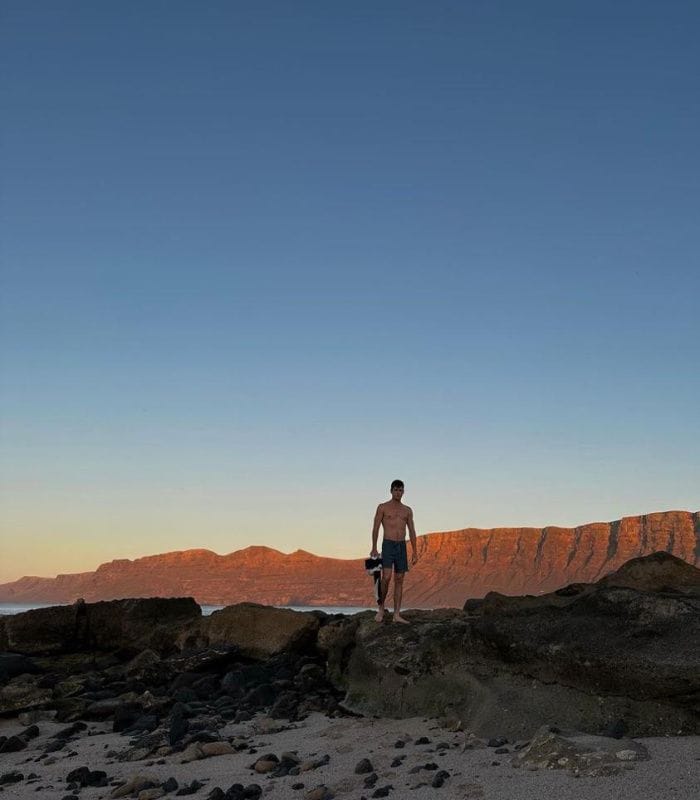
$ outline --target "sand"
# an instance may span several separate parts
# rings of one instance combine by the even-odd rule
[[[640,739],[651,755],[650,760],[633,763],[619,775],[596,777],[576,777],[563,770],[530,771],[511,767],[512,754],[494,755],[494,748],[463,749],[466,734],[442,729],[436,721],[417,718],[398,720],[355,718],[332,719],[316,714],[279,732],[266,731],[272,721],[260,716],[246,723],[230,724],[220,732],[226,737],[247,735],[258,753],[240,752],[182,764],[180,753],[167,756],[161,765],[152,761],[122,762],[105,757],[109,751],[124,751],[131,738],[110,732],[110,725],[92,723],[79,741],[69,743],[65,750],[52,754],[56,761],[49,765],[35,760],[42,752],[42,742],[66,725],[39,721],[41,735],[20,753],[0,754],[0,775],[16,769],[25,774],[36,773],[36,780],[3,786],[2,798],[37,798],[59,800],[68,794],[65,778],[69,771],[81,766],[105,770],[111,782],[122,781],[140,773],[150,775],[163,782],[172,775],[181,786],[197,779],[206,785],[191,797],[205,799],[216,785],[225,791],[232,783],[257,783],[263,787],[263,797],[275,800],[303,799],[307,791],[325,783],[336,797],[351,800],[371,797],[375,789],[391,784],[390,799],[469,798],[476,800],[534,800],[580,798],[590,799],[697,800],[700,796],[700,737],[654,738]],[[249,767],[260,756],[271,751],[279,756],[283,751],[296,751],[301,759],[331,756],[328,764],[295,777],[272,778],[254,773]],[[432,761],[452,775],[440,789],[429,786],[435,772],[408,773],[411,768]],[[364,775],[353,774],[358,760],[367,757],[380,777],[374,789],[363,788]],[[112,786],[99,788],[87,787],[79,791],[81,800],[111,797]],[[0,735],[7,736],[24,730],[17,720],[0,720]],[[454,745],[441,756],[435,749],[440,741]],[[389,766],[397,756],[405,756],[400,768]],[[425,735],[432,743],[416,746],[415,741]],[[304,783],[304,789],[292,790],[293,783]],[[407,741],[403,748],[394,747],[398,739]]]

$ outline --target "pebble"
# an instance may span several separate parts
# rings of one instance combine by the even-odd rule
[[[446,779],[450,778],[450,774],[445,770],[439,770],[435,775],[431,783],[431,788],[438,788],[442,787]]]
[[[24,780],[24,775],[17,771],[11,771],[0,776],[0,786],[19,782]]]
[[[139,792],[145,789],[149,789],[158,786],[158,780],[154,776],[146,775],[134,775],[123,784],[117,787],[112,791],[111,796],[113,798],[125,797]]]
[[[182,787],[175,792],[176,796],[185,796],[194,794],[199,791],[199,789],[203,788],[204,784],[194,779],[190,784]]]
[[[501,737],[496,737],[488,740],[487,745],[489,747],[498,748],[502,747],[508,743],[508,739]]]
[[[154,787],[154,788],[142,790],[138,795],[138,800],[156,800],[166,794],[162,788],[163,787]]]
[[[368,758],[363,758],[356,765],[354,770],[355,774],[362,774],[369,773],[373,772],[373,767],[371,763]]]
[[[92,771],[86,766],[72,770],[66,777],[67,784],[73,783],[77,784],[81,787],[93,786],[94,787],[100,787],[107,786],[108,782],[106,772],[102,771]]]
[[[275,754],[271,753],[257,759],[252,766],[252,769],[259,774],[265,774],[275,769],[279,763],[279,759]]]
[[[373,788],[378,780],[378,776],[376,772],[372,772],[372,773],[364,779],[364,788]]]
[[[371,796],[375,798],[387,797],[394,787],[391,785],[386,785],[388,786],[381,787],[375,790]]]
[[[305,796],[305,800],[331,800],[332,795],[328,788],[324,785],[321,785],[306,792]]]
[[[218,741],[216,742],[208,742],[201,745],[201,749],[205,757],[225,755],[236,752],[230,743],[223,741]]]

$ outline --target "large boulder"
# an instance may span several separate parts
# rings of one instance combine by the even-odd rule
[[[700,598],[692,590],[700,571],[689,566],[690,574],[683,568],[683,591],[675,590],[668,576],[643,584],[658,586],[660,591],[644,591],[607,582],[573,587],[545,597],[508,598],[497,594],[464,611],[407,612],[412,625],[376,624],[371,615],[329,623],[319,634],[319,648],[326,654],[329,678],[346,691],[345,705],[358,712],[388,716],[447,715],[461,719],[464,726],[482,735],[526,736],[536,725],[555,724],[595,734],[622,718],[631,735],[700,733]],[[649,571],[659,571],[660,559],[653,555]]]
[[[700,570],[687,562],[665,551],[659,551],[643,557],[631,559],[624,564],[616,571],[604,577],[597,584],[601,586],[614,586],[631,588],[643,591],[689,594],[695,596],[700,596]]]
[[[257,659],[266,658],[284,652],[297,652],[313,645],[320,624],[319,617],[313,614],[249,603],[242,603],[226,607],[213,613],[202,621],[202,630],[208,640],[209,645],[226,645],[235,646],[242,655]]]
[[[79,601],[70,606],[57,606],[32,610],[4,618],[5,645],[9,651],[31,655],[58,653],[85,650],[110,650],[125,649],[137,652],[149,647],[161,653],[173,652],[177,638],[185,626],[198,623],[202,611],[192,598],[151,598],[108,601],[89,604]]]
[[[34,674],[42,672],[31,659],[19,654],[0,652],[0,685],[1,685],[18,676],[24,674]]]

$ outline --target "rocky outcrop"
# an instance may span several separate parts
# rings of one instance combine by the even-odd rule
[[[115,718],[115,726],[137,725],[149,731],[181,704],[206,704],[239,720],[264,707],[273,716],[296,720],[311,710],[344,711],[385,716],[446,716],[479,735],[527,738],[536,727],[550,725],[596,734],[607,730],[638,735],[700,733],[700,571],[665,552],[632,560],[595,584],[575,583],[547,595],[516,598],[494,593],[461,609],[408,611],[409,625],[375,621],[372,611],[350,616],[296,612],[249,604],[235,605],[204,619],[192,599],[119,601],[28,612],[4,619],[4,641],[17,655],[0,653],[0,714],[23,710],[52,711],[62,720]],[[547,737],[534,758],[575,746]],[[174,731],[188,728],[180,717],[168,723]]]
[[[152,598],[121,600],[88,604],[79,601],[71,606],[58,606],[36,609],[10,616],[0,617],[0,640],[3,650],[30,655],[41,655],[89,650],[141,650],[147,647],[165,653],[174,651],[176,640],[188,627],[201,621],[201,608],[190,598]]]
[[[425,608],[451,606],[460,608],[467,597],[482,597],[492,590],[512,595],[549,592],[565,584],[596,581],[630,560],[662,549],[693,565],[700,564],[700,513],[671,511],[576,527],[471,529],[423,535],[418,540],[420,560],[405,582],[405,605]],[[361,561],[325,558],[300,550],[287,555],[266,547],[250,547],[222,557],[208,550],[192,550],[102,564],[95,572],[60,576],[54,579],[28,577],[0,586],[0,602],[72,602],[79,596],[91,601],[140,596],[193,597],[200,603],[223,605],[251,601],[274,605],[364,606],[373,604],[371,588]],[[368,547],[368,541],[358,540],[358,552]]]
[[[202,632],[210,645],[222,644],[233,645],[245,656],[260,659],[286,652],[302,651],[315,641],[319,626],[319,617],[312,614],[283,609],[279,609],[253,604],[240,604],[227,607],[210,615],[202,620]]]
[[[592,586],[575,586],[546,597],[516,598],[490,595],[470,611],[407,612],[411,626],[377,625],[369,613],[331,622],[319,634],[319,646],[327,655],[330,677],[347,690],[346,704],[355,711],[389,716],[448,715],[458,717],[472,730],[491,737],[499,732],[525,737],[533,727],[552,723],[596,734],[621,718],[632,735],[674,734],[700,731],[700,571],[666,554],[657,554],[620,570],[627,583],[623,587],[604,580]],[[663,573],[665,586],[657,592],[645,589]],[[680,586],[674,586],[673,575],[680,576]]]

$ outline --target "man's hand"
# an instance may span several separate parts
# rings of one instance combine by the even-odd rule
[[[413,565],[417,564],[418,560],[418,555],[416,550],[413,550],[411,560],[412,565]]]
[[[379,554],[377,549],[375,548],[371,551],[370,556],[372,558],[378,558]]]

